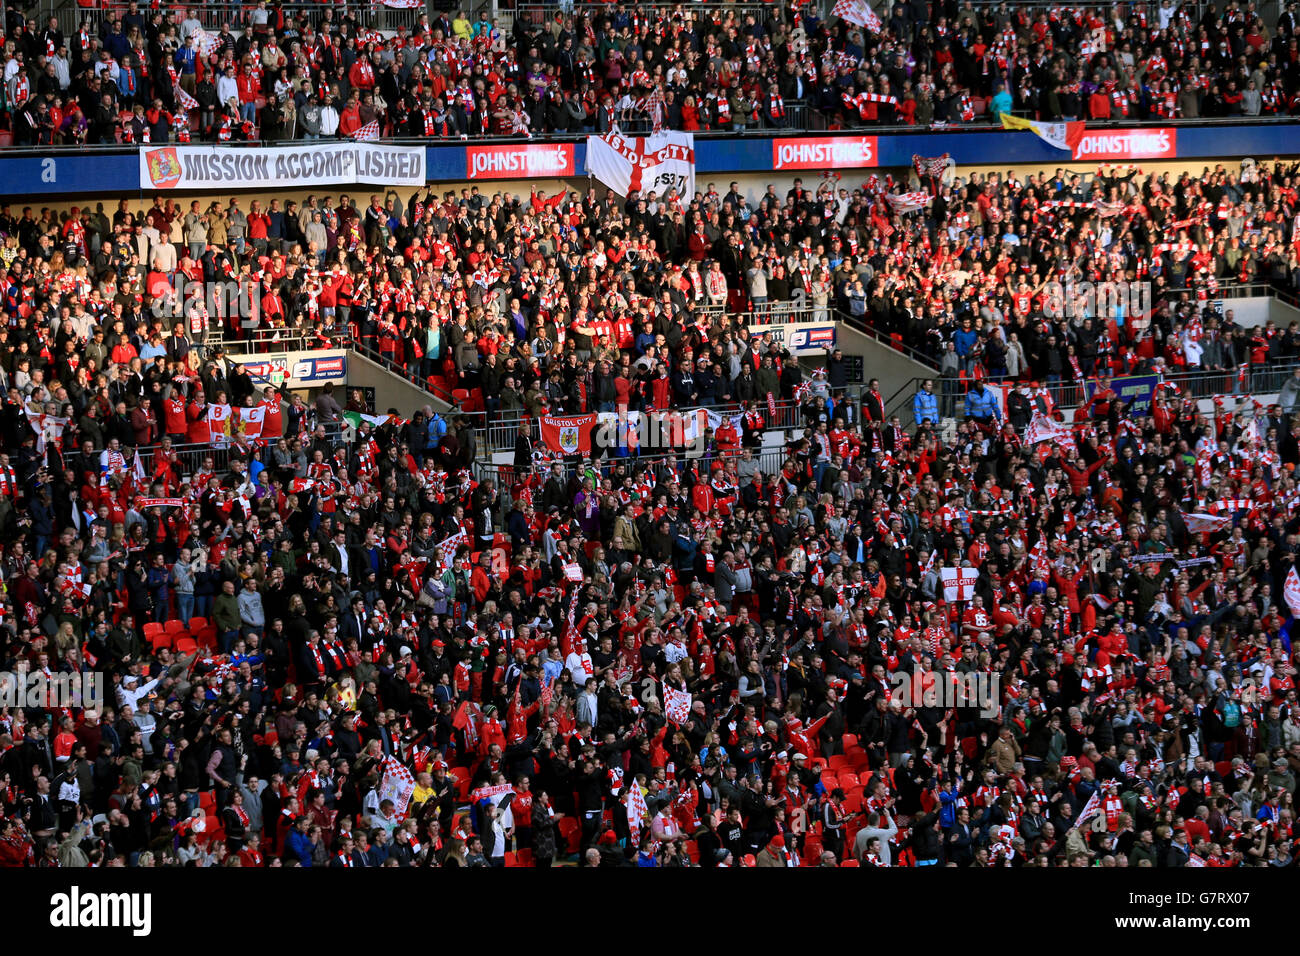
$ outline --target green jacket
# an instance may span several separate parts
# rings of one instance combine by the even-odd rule
[[[1151,866],[1157,866],[1157,854],[1155,845],[1145,845],[1139,842],[1134,845],[1129,854],[1128,861],[1130,866],[1137,866],[1143,860],[1149,861]]]
[[[241,624],[241,617],[237,597],[233,595],[228,595],[223,592],[215,598],[213,606],[213,621],[220,632],[239,630]]]

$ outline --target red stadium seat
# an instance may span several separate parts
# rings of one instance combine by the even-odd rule
[[[574,817],[560,817],[558,824],[559,832],[565,840],[569,853],[576,854],[581,848],[581,826]]]
[[[195,653],[198,648],[197,643],[191,637],[185,636],[180,638],[176,641],[175,650],[180,654],[187,655]]]
[[[192,632],[192,636],[198,646],[207,649],[214,649],[217,645],[217,630],[215,625],[209,625],[196,633]]]
[[[168,632],[163,629],[162,625],[154,624],[146,624],[144,630],[144,636],[152,648],[156,651],[164,648],[168,648],[172,647],[174,640],[173,634]]]

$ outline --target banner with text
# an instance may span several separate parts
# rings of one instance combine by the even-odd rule
[[[188,189],[218,187],[223,190],[313,186],[332,184],[366,184],[400,186],[423,186],[426,180],[425,149],[356,142],[339,142],[268,148],[247,148],[224,146],[168,146],[142,149],[139,154],[140,189]]]
[[[327,382],[342,384],[347,383],[347,350],[334,349],[315,351],[292,351],[273,356],[255,355],[229,355],[230,360],[241,365],[257,380],[255,384],[260,389],[269,384],[277,388],[298,388],[323,386]],[[242,348],[239,342],[225,344],[228,351]]]
[[[655,191],[662,200],[671,193],[684,202],[689,202],[695,194],[695,150],[693,134],[676,131],[666,131],[646,137],[627,137],[615,129],[602,136],[592,136],[587,139],[585,168],[587,172],[620,195],[627,196],[635,189],[644,193]]]
[[[1151,415],[1155,392],[1159,385],[1159,377],[1154,375],[1116,377],[1110,380],[1109,387],[1117,394],[1121,406],[1125,406],[1124,415],[1131,417]],[[1087,396],[1090,400],[1098,387],[1096,379],[1086,382]]]
[[[1156,129],[1086,130],[1073,145],[1073,160],[1117,160],[1174,159],[1177,155],[1177,128],[1157,128]]]
[[[806,137],[772,140],[772,158],[773,168],[779,170],[812,170],[875,167],[878,163],[877,136],[837,136],[833,137]]]
[[[540,421],[541,436],[544,443],[551,451],[568,455],[578,454],[587,455],[591,454],[591,433],[598,420],[595,412],[583,415],[559,417],[555,416],[541,416]]]
[[[506,179],[573,176],[575,172],[575,152],[573,143],[551,144],[529,144],[471,146],[466,149],[468,179]]]
[[[793,354],[822,354],[835,347],[836,331],[834,324],[811,322],[794,322],[784,323],[775,322],[765,325],[749,325],[749,333],[752,340],[760,339],[764,334],[771,334],[774,344],[780,344]]]

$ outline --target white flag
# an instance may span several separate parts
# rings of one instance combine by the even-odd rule
[[[1284,587],[1284,597],[1293,617],[1300,617],[1300,575],[1293,564],[1287,576]]]
[[[266,413],[266,406],[259,406],[239,409],[239,416],[244,428],[244,434],[246,438],[251,439],[260,438],[265,421]]]
[[[385,758],[383,765],[383,775],[377,792],[380,802],[386,799],[393,801],[395,817],[400,820],[404,818],[415,787],[414,779],[410,771],[392,756]]]
[[[923,208],[932,201],[932,197],[929,193],[921,191],[913,191],[901,194],[888,194],[885,198],[895,213],[902,215],[917,211]]]
[[[640,830],[648,815],[648,808],[642,792],[633,775],[627,786],[627,816],[630,834],[633,844],[639,844]]]
[[[695,194],[695,157],[692,133],[668,130],[646,137],[626,137],[616,128],[601,136],[592,136],[587,139],[586,171],[621,196],[628,196],[633,190],[645,193],[654,191],[661,200],[667,199],[669,193],[674,193],[679,200],[690,201]]]
[[[691,693],[676,690],[669,686],[665,685],[665,694],[664,709],[665,717],[670,721],[680,726],[688,719],[692,701]]]
[[[1070,426],[1056,421],[1044,415],[1040,411],[1036,411],[1025,431],[1024,440],[1027,445],[1033,445],[1045,441],[1073,441],[1073,432]]]
[[[456,553],[460,545],[468,540],[465,530],[463,528],[455,534],[443,540],[437,547],[443,568],[451,567]]]
[[[944,567],[939,571],[944,590],[944,598],[946,602],[970,601],[974,598],[976,584],[979,578],[979,569],[969,567],[957,568]]]
[[[214,404],[207,404],[206,420],[209,426],[210,440],[214,445],[221,446],[227,445],[228,425],[232,412],[232,407],[228,404]]]
[[[1081,811],[1074,824],[1070,829],[1073,829],[1082,825],[1100,812],[1100,791],[1095,791]]]
[[[1227,516],[1217,516],[1200,513],[1191,513],[1181,512],[1189,532],[1194,534],[1201,533],[1212,533],[1228,529],[1232,523],[1232,519]]]
[[[838,0],[833,9],[833,14],[841,19],[864,27],[877,34],[882,32],[882,24],[879,18],[871,8],[866,0]]]

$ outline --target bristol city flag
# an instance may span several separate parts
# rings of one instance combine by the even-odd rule
[[[621,196],[628,196],[633,189],[645,193],[655,191],[660,199],[671,193],[684,204],[695,196],[695,160],[693,134],[676,131],[665,131],[646,137],[628,137],[615,128],[605,135],[588,137],[586,153],[586,171]]]
[[[545,445],[553,452],[569,455],[578,454],[587,455],[591,454],[591,432],[597,421],[597,413],[588,413],[584,415],[562,417],[554,416],[544,416],[540,417],[541,436]]]

